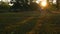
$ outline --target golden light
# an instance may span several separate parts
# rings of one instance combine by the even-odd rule
[[[47,2],[46,1],[42,1],[41,4],[41,6],[45,7],[47,4]]]
[[[47,0],[36,0],[36,3],[43,7],[46,7],[47,3]]]

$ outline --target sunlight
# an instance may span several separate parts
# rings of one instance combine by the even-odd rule
[[[39,4],[39,1],[37,1],[35,2]]]
[[[44,8],[47,4],[47,2],[43,1],[42,3],[41,1],[41,4]]]
[[[47,0],[36,0],[36,3],[39,4],[39,2],[41,6],[45,7],[47,4]]]
[[[12,0],[2,0],[0,1],[6,2],[10,2]]]
[[[11,0],[8,0],[9,3]]]
[[[56,4],[56,0],[53,0],[53,4]]]
[[[41,0],[36,0],[36,4],[37,2],[39,4]]]
[[[13,6],[13,4],[9,3],[10,6]]]
[[[0,0],[0,1],[1,1],[2,0]]]

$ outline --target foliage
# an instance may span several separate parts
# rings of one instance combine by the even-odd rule
[[[1,6],[1,9],[8,9],[9,7],[8,3],[2,2],[0,6]]]

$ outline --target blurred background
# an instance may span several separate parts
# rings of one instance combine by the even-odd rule
[[[6,11],[9,12],[9,11],[11,12],[12,11],[16,10],[18,12],[19,10],[26,11],[26,10],[36,10],[41,7],[41,8],[48,9],[48,10],[59,10],[60,9],[60,0],[0,0],[0,5],[1,7],[0,7],[0,13],[2,10],[4,13],[6,10],[9,10],[9,11]],[[3,11],[3,9],[5,10]],[[10,10],[12,10],[10,11]],[[35,6],[36,6],[36,7]],[[38,7],[39,6],[39,7]]]
[[[0,0],[0,34],[60,34],[60,0]]]

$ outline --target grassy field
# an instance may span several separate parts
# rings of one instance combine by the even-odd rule
[[[54,33],[56,34],[56,32],[59,33],[60,31],[60,14],[54,14],[50,13],[46,14],[46,16],[42,18],[40,18],[41,16],[39,15],[42,15],[38,12],[23,12],[19,13],[0,13],[0,33],[3,34],[26,34],[24,33],[29,32],[35,27],[36,23],[37,23],[39,22],[36,22],[41,20],[43,22],[40,22],[42,25],[39,30],[38,32],[40,32],[40,34],[43,34],[41,33],[46,34],[44,33],[49,34],[53,34],[51,33],[55,34]],[[23,23],[24,23],[24,24],[23,25]],[[38,25],[39,25],[40,24],[38,24]]]
[[[40,34],[43,34],[41,33],[46,34],[60,34],[59,31],[60,33],[60,14],[51,14],[49,15],[48,13],[48,17],[44,18],[42,24],[43,22],[43,25],[40,30]]]
[[[22,12],[20,13],[0,13],[0,33],[2,33],[4,30],[4,32],[9,30],[7,29],[12,29],[10,31],[13,29],[17,29],[15,28],[18,27],[18,29],[21,24],[23,28],[25,25],[25,27],[28,26],[29,23],[28,23],[30,19],[32,19],[33,16],[34,18],[36,13],[30,12]],[[25,23],[26,20],[27,22],[26,21],[27,25],[26,24],[24,25],[21,23]],[[36,16],[37,16],[37,15],[36,14]],[[17,25],[18,25],[19,26],[17,26]],[[31,26],[30,25],[30,27],[31,27]],[[12,28],[12,27],[13,27],[14,28]]]

